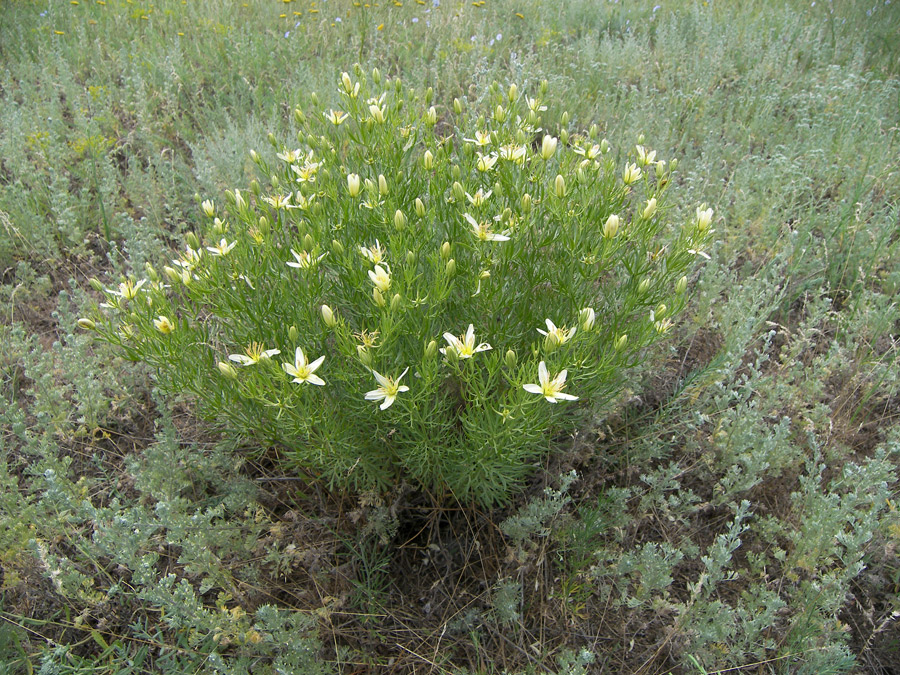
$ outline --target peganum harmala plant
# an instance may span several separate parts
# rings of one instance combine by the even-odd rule
[[[261,174],[249,190],[228,192],[224,210],[208,199],[200,205],[208,225],[202,234],[189,233],[183,253],[160,273],[148,267],[146,279],[129,278],[104,292],[107,300],[80,324],[155,368],[164,390],[193,393],[203,413],[223,419],[231,429],[288,449],[291,460],[332,487],[379,490],[404,480],[435,492],[487,504],[504,501],[556,435],[574,423],[576,411],[606,401],[622,387],[623,374],[670,330],[685,301],[688,274],[710,240],[712,211],[701,206],[683,227],[669,224],[663,204],[671,168],[640,144],[619,163],[594,126],[587,135],[568,132],[568,114],[550,120],[546,82],[531,96],[493,84],[487,114],[468,114],[459,100],[440,118],[427,90],[422,96],[373,71],[370,83],[357,67],[357,82],[344,72],[339,83],[340,109],[322,109],[314,93],[305,111],[295,110],[298,142],[285,147],[270,135],[272,155],[252,154]]]

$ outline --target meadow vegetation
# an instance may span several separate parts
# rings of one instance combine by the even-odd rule
[[[900,10],[895,2],[829,3],[476,0],[175,2],[13,0],[0,16],[0,673],[286,672],[583,673],[893,673],[900,662],[900,515],[896,506],[900,455],[900,166]],[[262,283],[267,306],[247,304]],[[476,130],[496,133],[479,146]]]

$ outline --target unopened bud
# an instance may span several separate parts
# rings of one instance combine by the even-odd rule
[[[516,132],[515,138],[516,142],[519,146],[523,146],[527,139],[524,130],[520,128]]]
[[[355,197],[359,195],[360,189],[360,176],[354,173],[350,173],[347,177],[347,181],[348,191],[351,197]]]
[[[655,174],[658,179],[662,179],[665,175],[665,171],[666,163],[663,159],[656,162],[655,170]]]
[[[539,88],[539,92],[541,96],[546,96],[549,86],[548,80],[544,79],[540,83]]]
[[[604,154],[608,153],[610,149],[609,141],[605,138],[601,140],[600,145],[600,151],[603,155]]]
[[[254,196],[258,197],[261,195],[262,191],[261,187],[259,183],[256,179],[252,179],[250,185],[250,189]],[[273,175],[273,180],[275,177]],[[273,185],[274,188],[274,182]]]
[[[381,85],[382,77],[379,69],[377,68],[373,68],[372,75],[372,81],[377,85]]]
[[[199,250],[201,246],[200,241],[196,234],[193,231],[186,233],[185,238],[186,242],[191,248],[195,250]]]
[[[602,229],[602,234],[604,238],[611,239],[615,237],[620,227],[621,220],[618,215],[612,214],[608,218]]]
[[[237,372],[235,368],[230,364],[226,362],[220,361],[216,364],[221,374],[228,379],[234,380],[237,379]]]
[[[385,177],[383,174],[379,174],[378,178],[378,182],[379,194],[382,196],[386,196],[388,193],[388,185]]]
[[[270,132],[267,135],[267,139],[270,144],[271,145],[275,148],[278,148],[279,146],[278,142],[274,133]]]
[[[645,137],[643,133],[640,133],[637,139],[637,143],[639,144],[643,144],[645,141]]]
[[[558,174],[556,177],[554,184],[554,193],[557,197],[561,199],[566,196],[566,186],[565,181],[562,175]]]
[[[589,130],[589,136],[592,140],[596,138],[599,132],[598,126],[596,124],[592,124]]]
[[[465,191],[462,185],[456,180],[452,185],[451,191],[454,198],[458,201],[462,201],[465,195]]]
[[[317,107],[319,106],[319,99],[316,92],[312,92],[310,96],[310,99],[313,105]]]
[[[396,312],[400,307],[402,299],[399,292],[392,297],[390,306],[392,312]]]
[[[156,282],[159,280],[159,276],[153,265],[148,262],[145,265],[145,270],[147,278],[152,282]]]
[[[542,140],[541,157],[545,160],[549,160],[554,154],[556,150],[558,142],[557,138],[549,135],[545,135]]]
[[[177,283],[181,281],[181,277],[180,273],[173,268],[169,266],[165,266],[164,271],[165,275],[174,283]]]
[[[426,150],[423,157],[423,165],[424,169],[429,171],[433,169],[434,161],[434,157],[430,150]]]
[[[651,198],[647,203],[641,214],[644,219],[647,220],[651,219],[656,212],[657,208],[657,201],[655,198]]]
[[[579,320],[581,328],[584,332],[588,332],[592,330],[594,326],[596,316],[594,310],[591,308],[583,308],[579,314]]]
[[[431,106],[426,112],[425,117],[425,121],[426,125],[431,127],[435,125],[437,121],[437,115],[435,107]]]
[[[265,216],[260,216],[258,223],[258,228],[261,234],[266,235],[269,231],[269,226],[270,224],[268,218]]]
[[[570,117],[568,111],[564,111],[561,116],[560,120],[560,124],[562,128],[568,126]]]
[[[654,310],[654,317],[657,319],[661,319],[665,317],[668,311],[668,307],[664,303],[660,303]]]
[[[463,109],[462,105],[459,99],[458,98],[454,98],[453,103],[454,114],[460,115],[462,113]]]
[[[506,351],[504,358],[504,361],[506,366],[511,369],[515,367],[517,362],[517,356],[515,351],[511,348]]]
[[[627,344],[628,338],[627,334],[623,334],[615,340],[614,347],[616,351],[620,351],[624,349]]]
[[[521,199],[521,203],[522,213],[527,214],[531,212],[533,200],[529,193],[525,193]]]
[[[676,283],[675,288],[675,292],[680,295],[686,291],[687,287],[687,276],[682,276]]]
[[[497,106],[494,112],[494,119],[499,123],[503,123],[506,118],[506,112],[501,105],[497,105]]]
[[[559,346],[559,339],[556,333],[550,332],[545,337],[543,342],[544,350],[548,353],[555,351]]]
[[[437,351],[437,345],[436,341],[432,339],[426,346],[424,351],[424,355],[426,359],[430,359],[434,357]]]
[[[508,100],[511,102],[515,102],[518,97],[518,91],[516,83],[512,83],[508,90]]]
[[[584,185],[587,181],[587,175],[583,166],[579,166],[575,173],[576,181],[579,185]]]
[[[697,228],[700,233],[704,233],[709,229],[713,215],[713,210],[710,208],[703,208],[707,206],[705,203],[696,209],[696,222]]]
[[[456,349],[452,346],[447,346],[443,351],[445,357],[448,364],[452,366],[457,364],[459,360],[459,355]]]
[[[291,325],[288,330],[288,335],[289,339],[292,343],[296,343],[299,337],[299,331],[295,325]]]
[[[202,210],[206,216],[211,218],[215,216],[215,206],[213,200],[204,200],[201,205]]]
[[[305,120],[305,116],[302,110],[298,107],[294,109],[293,114],[295,121],[298,125],[302,125]]]
[[[371,367],[372,361],[372,356],[368,349],[363,345],[358,345],[357,348],[358,357],[363,364],[368,367]]]
[[[100,292],[104,291],[104,287],[102,283],[96,278],[92,277],[89,281],[89,284],[95,291]]]
[[[424,99],[426,105],[430,105],[433,99],[434,93],[433,87],[429,86],[425,92]]]
[[[337,255],[341,255],[344,251],[344,247],[342,243],[336,239],[332,239],[331,246],[333,252]]]
[[[455,260],[451,258],[447,262],[445,267],[445,271],[448,276],[453,276],[456,271],[456,264]]]
[[[650,285],[650,279],[644,279],[639,283],[638,290],[638,295],[645,295],[649,291]]]
[[[399,209],[395,211],[394,218],[394,225],[398,230],[402,230],[405,226],[407,221],[405,214]]]
[[[406,265],[410,268],[414,268],[416,264],[416,254],[412,251],[407,251],[406,258]]]
[[[451,167],[451,176],[454,180],[458,181],[461,175],[461,171],[458,164],[453,164]]]
[[[304,237],[303,241],[304,243],[304,247],[306,251],[312,251],[315,245],[314,239],[312,237],[308,232]]]
[[[421,218],[425,216],[426,211],[424,203],[420,198],[416,198],[415,203],[415,211],[417,216]]]
[[[440,254],[443,259],[448,259],[451,253],[451,246],[449,242],[445,241],[442,245],[440,250]]]
[[[77,321],[77,325],[81,328],[87,330],[96,330],[96,326],[95,322],[88,318],[79,318]]]
[[[564,145],[568,145],[567,144],[569,138],[569,134],[568,130],[564,128],[560,131],[559,138],[560,142]]]
[[[343,72],[341,75],[341,80],[343,88],[346,93],[350,93],[353,89],[353,84],[351,78],[347,72]]]
[[[385,299],[381,293],[378,288],[373,288],[373,298],[376,305],[380,307],[384,307],[386,303]]]

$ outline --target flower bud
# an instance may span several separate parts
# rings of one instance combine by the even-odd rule
[[[497,105],[497,106],[494,112],[494,119],[499,123],[503,123],[506,118],[506,112],[501,105]]]
[[[459,115],[462,113],[463,109],[462,105],[459,99],[458,98],[454,98],[453,103],[453,109],[455,114]]]
[[[705,208],[706,204],[705,203],[696,209],[696,225],[699,232],[704,233],[709,229],[713,215],[713,210],[710,208]]]
[[[350,93],[353,89],[353,84],[351,78],[347,72],[343,72],[341,75],[341,80],[343,88],[346,93]]]
[[[164,266],[164,272],[169,279],[174,283],[177,283],[181,281],[181,277],[180,273],[173,268],[169,266]]]
[[[437,120],[437,115],[435,107],[431,106],[426,112],[424,120],[427,126],[432,127],[436,124]]]
[[[447,262],[445,267],[445,271],[448,276],[453,276],[456,271],[456,264],[455,260],[451,258]]]
[[[337,255],[341,255],[344,251],[344,247],[342,243],[336,239],[332,239],[331,246],[333,252]]]
[[[568,145],[567,144],[569,137],[569,132],[565,128],[560,131],[559,138],[560,142],[564,145]]]
[[[561,199],[566,196],[566,186],[565,181],[562,175],[558,174],[556,177],[554,185],[554,193],[557,197]]]
[[[95,322],[88,318],[78,318],[77,325],[81,328],[87,330],[96,330],[96,326]]]
[[[517,362],[517,356],[515,351],[511,348],[506,351],[504,358],[504,361],[506,366],[511,369],[515,367]]]
[[[634,183],[641,178],[641,170],[633,163],[628,163],[623,171],[623,182],[626,186]]]
[[[600,150],[601,154],[605,154],[609,152],[610,148],[609,141],[605,138],[601,140],[600,145]]]
[[[549,160],[554,154],[557,148],[558,138],[548,135],[544,136],[542,141],[541,156],[544,160]]]
[[[658,179],[662,179],[665,175],[665,170],[666,164],[665,160],[660,160],[656,162],[655,170],[655,174]]]
[[[668,307],[664,303],[660,303],[654,310],[654,317],[657,319],[661,319],[665,317],[668,311]]]
[[[201,205],[202,210],[206,216],[211,218],[215,216],[215,206],[213,200],[204,200]]]
[[[596,317],[593,309],[588,307],[581,310],[579,314],[579,320],[581,328],[584,332],[588,332],[592,330],[594,326]]]
[[[196,234],[190,230],[185,236],[186,244],[196,251],[200,249],[201,246],[200,241]]]
[[[319,99],[316,92],[312,92],[310,96],[310,99],[313,105],[317,107],[319,106]]]
[[[627,344],[628,339],[627,334],[623,334],[615,340],[614,347],[616,351],[622,351]]]
[[[372,361],[372,356],[366,346],[362,345],[357,345],[357,350],[358,356],[361,362],[367,367],[371,367]]]
[[[230,364],[226,362],[220,361],[216,364],[221,374],[228,379],[234,380],[237,379],[237,372],[235,368]]]
[[[529,193],[524,193],[521,199],[521,208],[523,213],[527,214],[531,212],[533,200]]]
[[[392,312],[396,312],[400,307],[402,299],[399,293],[396,293],[391,300],[390,307]]]
[[[336,327],[337,323],[337,319],[334,313],[328,305],[324,304],[321,307],[321,313],[324,323],[330,328]]]
[[[430,359],[434,357],[437,351],[437,342],[432,339],[426,346],[424,351],[424,355],[426,359]]]
[[[354,173],[350,173],[347,177],[347,181],[348,191],[351,197],[355,197],[359,195],[360,189],[360,179],[359,175]]]
[[[445,358],[447,363],[452,366],[457,364],[459,360],[459,355],[456,349],[452,346],[447,346],[443,351]]]
[[[568,126],[569,122],[569,115],[568,111],[564,111],[561,116],[560,120],[560,124],[562,128]]]
[[[657,209],[657,201],[655,198],[651,198],[647,203],[646,207],[643,210],[641,216],[646,220],[651,219],[655,213]]]
[[[104,287],[102,283],[96,278],[92,277],[89,281],[90,286],[96,291],[100,292],[104,291]]]
[[[587,175],[583,166],[579,166],[576,172],[576,182],[580,185],[584,185],[587,181]]]
[[[458,181],[461,175],[461,170],[458,164],[453,164],[451,167],[451,176],[453,179]]]
[[[258,229],[262,235],[268,234],[269,230],[269,226],[270,224],[268,218],[265,216],[260,216],[258,223]]]
[[[416,198],[415,205],[415,211],[417,216],[421,218],[425,216],[426,211],[424,203],[420,198]]]
[[[381,124],[385,122],[385,118],[383,109],[379,106],[375,104],[371,104],[369,107],[369,111],[373,119],[376,123]]]
[[[159,280],[159,276],[153,265],[148,262],[145,265],[145,271],[148,279],[152,282],[156,282]]]
[[[385,307],[386,303],[385,299],[381,293],[378,288],[373,288],[373,298],[376,305],[380,307]]]
[[[677,158],[673,158],[670,163],[670,170],[674,172],[678,165],[678,160]]]
[[[463,201],[465,195],[465,191],[462,185],[456,180],[452,185],[451,191],[454,198],[458,201]]]
[[[379,174],[378,178],[378,182],[379,194],[382,196],[387,196],[388,192],[388,185],[385,177],[383,174]]]
[[[518,97],[518,91],[516,83],[512,83],[508,90],[508,100],[511,102],[515,102]]]
[[[414,268],[416,264],[416,259],[417,261],[416,254],[412,251],[408,249],[406,256],[406,264],[408,268]]]
[[[295,121],[298,125],[302,125],[305,120],[305,116],[302,110],[298,107],[294,109],[293,114]]]
[[[676,283],[675,288],[675,292],[680,295],[686,292],[687,284],[687,276],[682,276]]]
[[[638,295],[645,295],[649,291],[650,285],[650,279],[644,279],[639,283],[638,290]]]
[[[592,140],[596,138],[599,132],[598,126],[596,124],[592,124],[590,128],[589,129],[589,136]]]
[[[292,343],[296,343],[299,337],[299,331],[295,325],[291,325],[288,330],[288,335],[289,339]]]
[[[607,239],[611,239],[615,237],[620,227],[621,221],[618,215],[612,214],[608,218],[602,229],[602,236]]]
[[[440,254],[443,259],[448,259],[451,253],[451,246],[449,242],[445,241],[442,245],[440,250]]]
[[[377,68],[373,68],[372,75],[372,81],[377,85],[381,85],[382,77],[379,69]]]
[[[434,157],[430,150],[426,150],[423,157],[423,167],[427,170],[432,170],[434,163]]]
[[[304,249],[311,252],[315,245],[314,239],[312,237],[309,233],[305,234],[303,241],[304,243]]]
[[[559,346],[559,340],[556,334],[550,331],[545,337],[543,343],[544,350],[548,353],[555,351]]]

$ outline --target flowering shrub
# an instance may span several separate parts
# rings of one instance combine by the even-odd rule
[[[370,83],[357,68],[357,82],[344,72],[339,85],[341,109],[321,109],[314,94],[305,111],[295,110],[299,142],[284,146],[272,136],[273,154],[252,154],[261,174],[249,190],[228,192],[225,207],[208,199],[200,205],[208,225],[202,234],[189,233],[184,251],[163,272],[147,269],[147,280],[127,279],[105,292],[106,302],[82,325],[154,367],[165,390],[194,394],[202,410],[261,442],[285,447],[292,462],[333,488],[380,489],[404,480],[435,492],[488,504],[503,501],[557,434],[572,426],[576,413],[609,399],[621,388],[625,371],[670,330],[686,296],[687,275],[710,239],[712,211],[701,207],[687,225],[671,226],[663,204],[671,168],[640,144],[618,165],[605,138],[568,132],[568,114],[549,120],[546,82],[532,96],[492,85],[489,115],[469,115],[458,100],[442,119],[431,104],[431,89],[420,96],[373,72]]]

